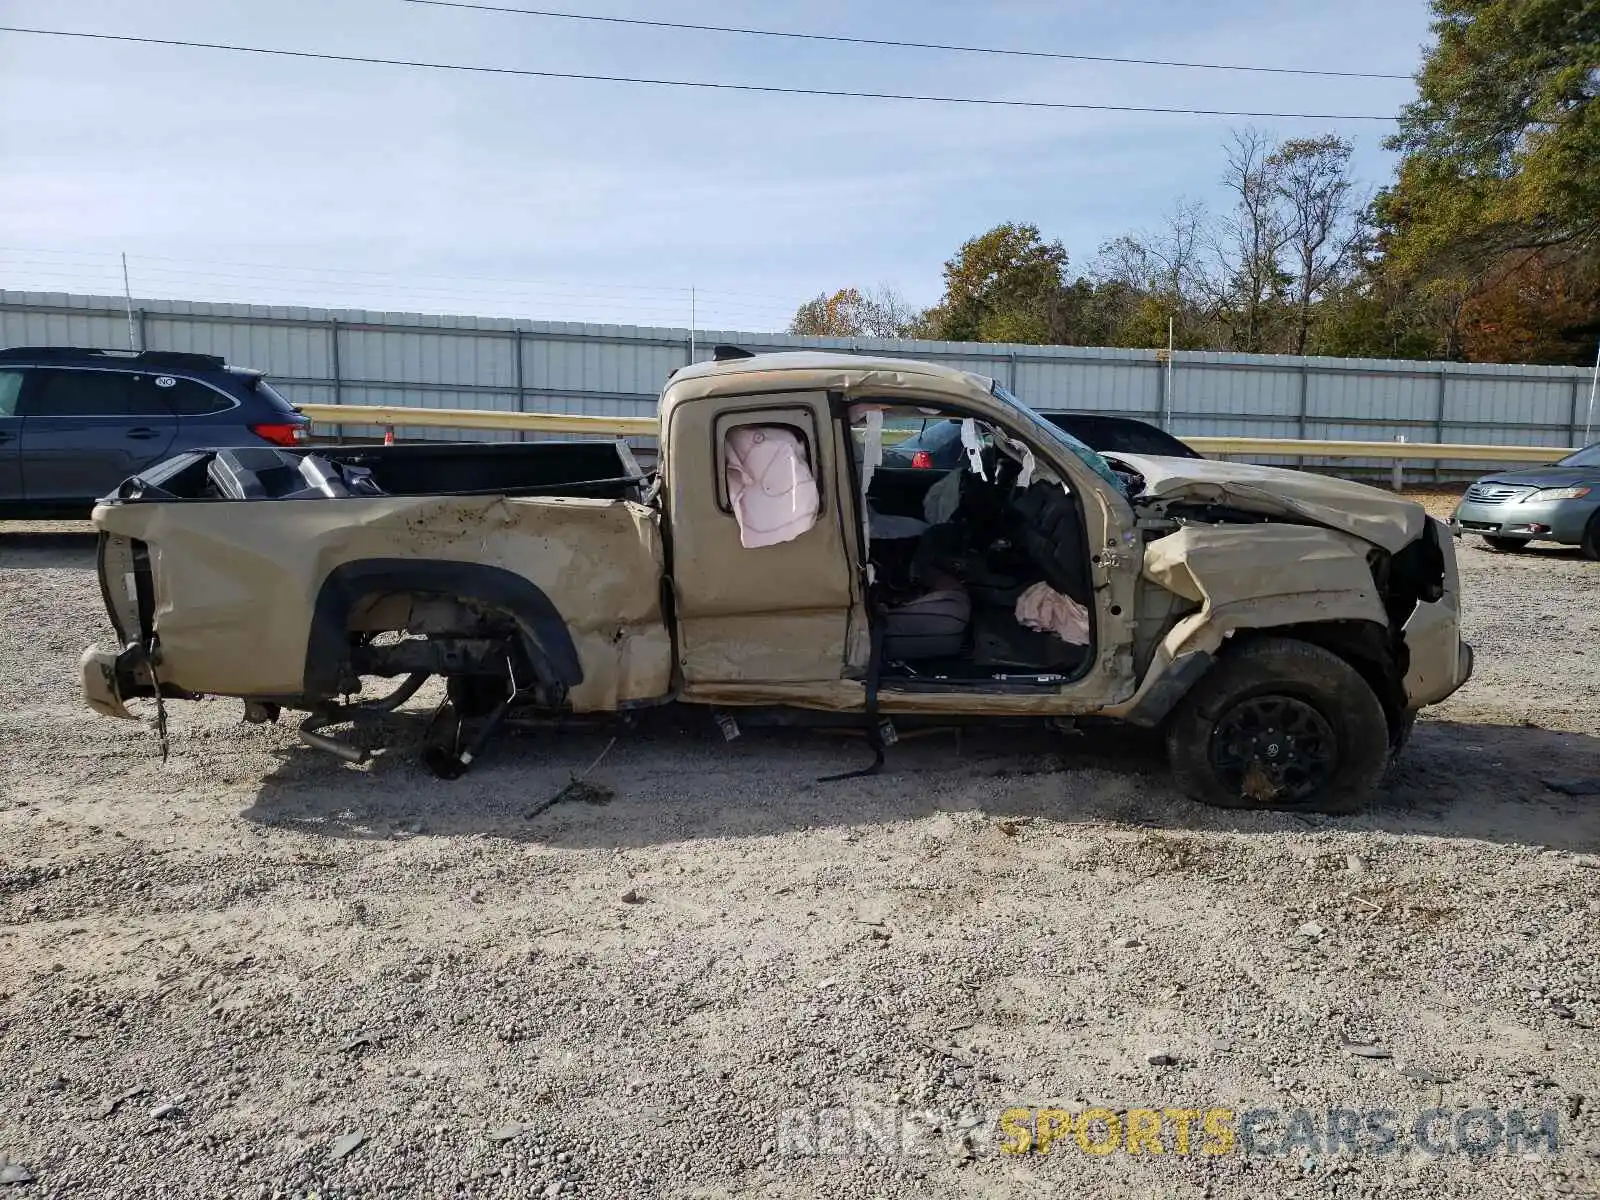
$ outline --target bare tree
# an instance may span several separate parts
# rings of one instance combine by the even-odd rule
[[[1215,316],[1217,287],[1207,268],[1204,251],[1214,240],[1213,221],[1202,203],[1179,198],[1157,229],[1123,235],[1103,245],[1090,268],[1090,277],[1103,292],[1119,291],[1125,305],[1136,305],[1144,298],[1154,298],[1176,324],[1180,344],[1204,341],[1204,328]],[[1143,330],[1147,342],[1151,333],[1165,335],[1164,317],[1162,330]]]
[[[1318,138],[1286,140],[1267,156],[1264,164],[1281,208],[1287,252],[1296,266],[1293,353],[1305,354],[1313,304],[1344,278],[1365,233],[1360,214],[1366,207],[1365,199],[1357,196],[1348,167],[1353,148],[1350,142],[1331,134]]]
[[[1280,295],[1287,282],[1280,260],[1290,235],[1279,205],[1278,179],[1280,172],[1268,134],[1253,129],[1235,130],[1226,148],[1226,170],[1222,181],[1235,197],[1234,207],[1215,246],[1226,283],[1235,333],[1236,349],[1254,353],[1263,350],[1265,318],[1272,300]]]
[[[831,294],[821,294],[799,306],[788,331],[794,334],[844,337],[857,336],[891,338],[909,336],[923,315],[889,284],[881,285],[864,293],[853,287],[841,289]]]
[[[881,283],[877,287],[869,289],[862,295],[861,322],[863,336],[897,338],[910,336],[922,318],[922,311],[914,306],[891,284]]]
[[[1201,252],[1209,219],[1202,204],[1180,199],[1158,229],[1123,235],[1103,245],[1090,268],[1091,276],[1101,282],[1117,282],[1145,291],[1188,297],[1193,295],[1201,264]]]

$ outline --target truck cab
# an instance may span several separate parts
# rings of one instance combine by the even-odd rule
[[[880,702],[886,711],[959,711],[969,697],[993,713],[1062,713],[1116,702],[1130,695],[1137,571],[1132,569],[1136,517],[1108,464],[1062,437],[987,379],[932,366],[847,359],[849,374],[837,374],[839,355],[778,355],[687,369],[673,378],[661,401],[662,499],[670,546],[683,698],[710,703],[793,703],[837,709],[860,708],[878,622]],[[746,549],[727,488],[732,442],[745,431],[786,431],[796,440],[818,493],[815,519],[803,533],[779,544]],[[1090,611],[1091,641],[1074,654],[1043,640],[1031,656],[1013,614],[1018,593],[1048,576]],[[880,449],[897,427],[933,418],[961,422],[970,450],[958,471],[945,474],[884,468]],[[968,603],[955,605],[942,638],[935,618],[918,646],[918,595],[967,591]],[[999,609],[1016,643],[1008,651],[973,629]]]

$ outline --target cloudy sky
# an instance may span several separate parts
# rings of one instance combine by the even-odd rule
[[[0,34],[0,288],[121,292],[119,253],[127,252],[134,295],[681,325],[694,287],[701,327],[779,328],[805,296],[846,284],[891,283],[919,304],[938,298],[941,264],[961,241],[1005,219],[1032,221],[1063,241],[1080,267],[1108,237],[1156,223],[1179,195],[1220,204],[1221,144],[1231,126],[1252,124],[1286,137],[1336,131],[1356,140],[1358,171],[1375,183],[1389,175],[1384,123],[1246,119],[1016,109],[694,90],[410,69]],[[0,24],[545,70],[1011,99],[1343,114],[1393,114],[1412,92],[1410,81],[1187,70],[804,42],[415,6],[398,0],[0,0]],[[487,0],[599,14],[1135,57],[1409,74],[1428,35],[1425,0],[1148,0],[1138,4],[1064,0],[790,0]]]

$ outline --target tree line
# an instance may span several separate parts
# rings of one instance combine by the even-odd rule
[[[944,265],[944,294],[933,307],[919,311],[891,287],[841,289],[802,303],[789,328],[798,334],[1138,347],[1176,347],[1246,352],[1566,364],[1593,363],[1600,330],[1600,0],[1432,0],[1434,38],[1417,76],[1418,91],[1386,145],[1400,154],[1395,178],[1374,191],[1351,174],[1351,142],[1335,134],[1279,140],[1256,128],[1234,130],[1219,153],[1226,205],[1216,212],[1194,201],[1176,201],[1154,228],[1130,232],[1105,243],[1081,271],[1073,271],[1066,248],[1030,222],[1007,222],[965,242]]]

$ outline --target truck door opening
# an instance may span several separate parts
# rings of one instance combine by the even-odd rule
[[[882,675],[886,686],[939,685],[1061,686],[1084,673],[1094,660],[1090,556],[1077,497],[1023,442],[994,425],[950,410],[865,401],[850,405],[851,444],[864,488],[863,520],[879,617],[884,623]]]
[[[846,536],[845,514],[852,512],[842,431],[833,420],[826,391],[754,396],[722,405],[683,405],[670,416],[670,466],[663,494],[672,544],[672,576],[683,699],[743,703],[813,695],[820,685],[840,684],[851,666],[852,646],[865,646],[864,614]]]

